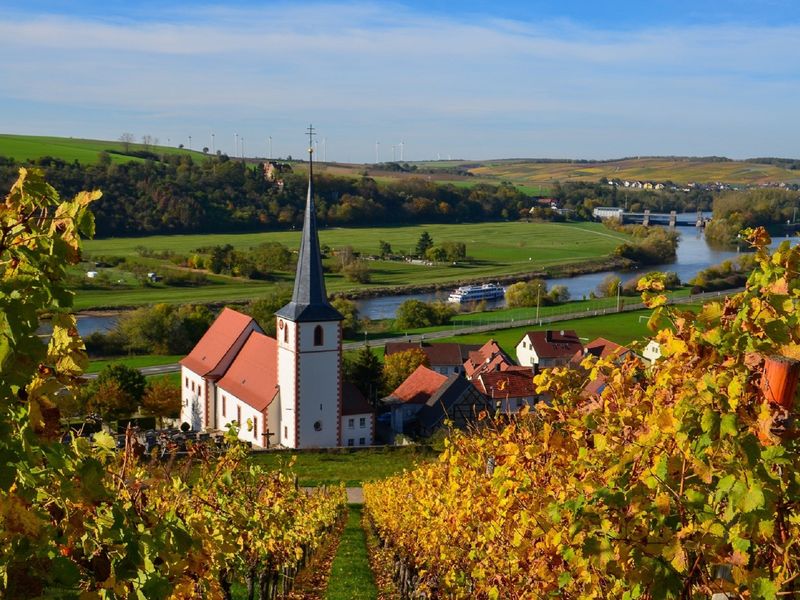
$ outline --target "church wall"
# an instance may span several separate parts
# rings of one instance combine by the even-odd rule
[[[192,430],[198,431],[203,429],[205,420],[205,382],[203,378],[186,367],[182,365],[181,370],[181,423],[187,422],[191,425]]]
[[[305,352],[300,354],[299,369],[299,391],[301,404],[299,414],[299,447],[334,447],[339,445],[338,433],[339,421],[339,377],[338,344],[336,350],[325,352]],[[321,426],[318,431],[314,424]]]
[[[293,399],[295,398],[297,383],[297,372],[295,366],[296,332],[296,323],[280,319],[276,337],[278,341],[278,382],[280,390],[280,420],[278,438],[280,445],[291,448],[296,447],[295,413]],[[283,327],[279,326],[282,321]]]
[[[240,419],[238,437],[241,441],[249,442],[258,447],[263,447],[266,443],[263,435],[263,415],[244,401],[218,387],[217,392],[217,404],[219,412],[218,428],[224,431],[230,423]],[[248,418],[256,425],[256,429],[248,429]],[[225,416],[222,416],[223,396],[225,397]]]

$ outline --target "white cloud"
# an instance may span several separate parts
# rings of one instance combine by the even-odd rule
[[[58,107],[63,113],[91,106],[113,131],[121,130],[104,114],[130,111],[153,118],[154,127],[166,127],[164,114],[178,115],[181,121],[240,118],[244,132],[248,120],[309,114],[343,116],[374,123],[370,129],[352,134],[371,138],[382,124],[391,121],[410,131],[422,120],[439,124],[417,134],[427,140],[433,131],[457,140],[459,127],[485,128],[486,148],[501,148],[515,139],[499,137],[516,121],[544,128],[565,127],[619,134],[620,127],[652,127],[647,135],[624,132],[618,142],[645,146],[661,134],[667,139],[687,127],[706,128],[706,136],[723,136],[726,125],[787,136],[798,133],[785,125],[793,118],[792,102],[800,90],[797,61],[800,27],[651,27],[625,32],[599,31],[562,23],[530,24],[498,19],[477,23],[423,16],[395,5],[369,4],[290,6],[263,12],[209,7],[182,15],[171,13],[153,19],[110,22],[50,15],[26,16],[7,14],[0,23],[0,50],[7,59],[0,64],[0,108],[5,99]],[[590,154],[601,155],[620,153],[614,144],[589,143]],[[586,155],[583,148],[564,148],[565,154]],[[483,148],[471,147],[469,156],[487,156]]]

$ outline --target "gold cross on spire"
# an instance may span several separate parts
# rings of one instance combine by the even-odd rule
[[[316,134],[312,124],[310,124],[307,130],[307,131],[309,138],[309,146],[308,151],[310,156],[313,152],[313,138]]]

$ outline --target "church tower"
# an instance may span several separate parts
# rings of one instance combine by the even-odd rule
[[[317,229],[313,193],[313,127],[309,126],[309,177],[306,207],[292,300],[277,311],[278,381],[280,392],[280,430],[277,434],[277,440],[282,446],[292,448],[331,447],[340,445],[341,387],[341,364],[342,316],[327,300]]]

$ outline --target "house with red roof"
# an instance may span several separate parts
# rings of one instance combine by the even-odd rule
[[[478,349],[470,352],[467,359],[464,363],[464,373],[467,379],[472,379],[485,372],[498,371],[505,370],[512,366],[515,366],[515,362],[505,352],[495,340],[491,339]]]
[[[532,408],[542,399],[536,391],[536,386],[533,382],[533,374],[530,368],[515,368],[502,371],[485,372],[478,375],[471,380],[472,385],[486,398],[493,409],[503,414],[516,414],[524,405]]]
[[[576,353],[583,350],[583,345],[574,330],[567,330],[555,331],[548,330],[544,331],[532,331],[525,334],[515,347],[517,360],[520,365],[534,367],[534,369],[549,368],[566,365]]]
[[[342,403],[341,428],[342,436],[341,445],[350,447],[359,446],[369,446],[374,444],[375,430],[375,411],[359,389],[350,382],[342,382]]]
[[[428,358],[428,365],[431,370],[446,376],[463,372],[465,362],[469,357],[469,353],[478,350],[481,346],[475,345],[452,343],[399,342],[386,342],[384,352],[385,356],[414,349],[422,350]]]
[[[447,380],[447,377],[421,365],[392,392],[381,401],[391,409],[391,429],[396,433],[402,433],[407,430],[407,426],[427,402]]]

